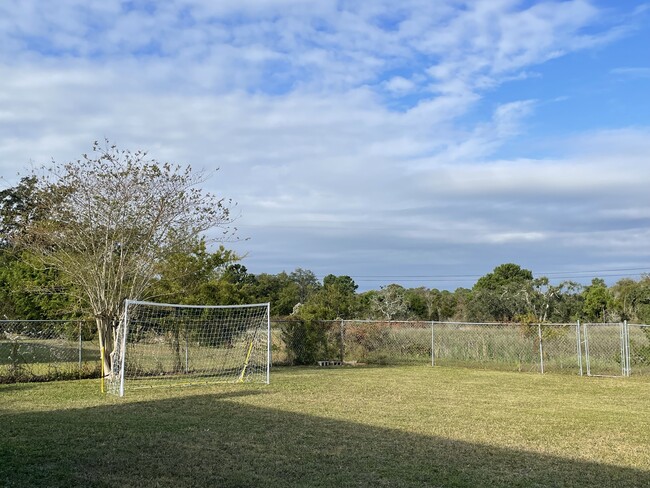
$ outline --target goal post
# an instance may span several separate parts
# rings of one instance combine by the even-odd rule
[[[269,383],[271,346],[270,327],[270,307],[269,303],[228,306],[182,305],[130,300],[126,300],[123,315],[116,330],[111,372],[107,377],[107,391],[122,397],[127,389],[223,382],[239,383],[244,382]]]

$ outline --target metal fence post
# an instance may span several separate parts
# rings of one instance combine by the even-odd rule
[[[588,330],[587,324],[586,322],[583,326],[584,349],[585,354],[586,368],[586,372],[587,376],[591,376],[590,363],[589,343]]]
[[[188,334],[188,327],[186,323],[185,325],[185,355],[185,374],[189,374],[189,353]]]
[[[434,367],[435,365],[435,342],[434,327],[434,323],[432,320],[431,325],[431,366]]]
[[[341,319],[340,326],[340,361],[343,363],[345,359],[345,321]]]
[[[627,320],[623,321],[622,339],[623,341],[622,346],[623,368],[623,377],[629,377],[631,373],[630,368],[630,359],[629,336],[629,329]]]
[[[543,348],[543,341],[542,336],[541,323],[538,323],[538,335],[539,343],[540,365],[540,370],[541,374],[544,374],[544,369]]]
[[[78,365],[80,373],[81,372],[82,364],[82,346],[83,348],[82,339],[82,323],[83,322],[79,321],[79,332],[78,336],[79,352]]]
[[[577,352],[577,356],[579,368],[579,372],[580,376],[584,376],[583,375],[582,352],[580,324],[580,320],[579,319],[576,323],[576,330]]]
[[[626,355],[625,353],[626,363],[626,374],[625,376],[629,377],[631,373],[630,362],[630,358],[629,335],[629,325],[626,319],[625,324],[625,349]]]

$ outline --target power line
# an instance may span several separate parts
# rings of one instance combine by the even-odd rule
[[[445,282],[477,280],[485,275],[477,274],[441,274],[415,275],[405,274],[403,275],[353,275],[354,281],[365,282],[380,282],[390,280],[395,280],[405,282],[418,282],[422,281],[431,282]],[[650,267],[633,267],[629,268],[616,268],[572,271],[557,271],[534,273],[538,277],[544,276],[549,278],[560,279],[604,277],[612,277],[639,276],[650,272]]]
[[[551,272],[543,273],[539,273],[545,276],[559,274],[563,275],[576,274],[596,274],[603,273],[622,272],[633,271],[640,272],[634,274],[642,274],[642,272],[650,272],[650,267],[641,267],[637,268],[621,268],[607,269],[593,270],[573,271]]]

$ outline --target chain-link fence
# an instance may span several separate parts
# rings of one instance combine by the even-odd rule
[[[99,347],[94,322],[82,321],[23,320],[0,320],[0,383],[56,380],[99,376],[101,368]]]
[[[316,321],[287,320],[272,322],[272,353],[274,365],[357,364],[393,364],[418,363],[436,365],[460,365],[470,367],[535,372],[560,372],[589,375],[628,376],[632,370],[637,374],[650,373],[650,326],[641,325],[576,323],[560,324],[469,323],[400,321],[360,321],[356,320]]]
[[[650,374],[650,325],[628,325],[628,351],[629,365],[631,374]]]
[[[578,352],[576,333],[576,324],[506,324],[476,323],[434,323],[433,328],[434,342],[434,363],[442,365],[463,365],[467,366],[532,372],[559,371],[576,371]]]
[[[363,364],[411,364],[448,365],[533,372],[562,372],[573,374],[619,376],[650,374],[650,326],[621,323],[607,324],[578,323],[566,324],[461,323],[443,322],[342,320],[329,321],[273,320],[272,325],[272,365]],[[83,321],[5,321],[0,321],[0,383],[100,376],[99,348],[94,323]]]

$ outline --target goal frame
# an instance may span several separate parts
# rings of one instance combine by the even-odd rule
[[[114,363],[112,367],[113,374],[119,374],[119,381],[118,396],[123,397],[125,393],[125,375],[127,343],[127,339],[129,332],[129,307],[138,305],[182,309],[240,309],[254,307],[266,307],[266,372],[266,377],[265,384],[270,384],[271,350],[271,340],[270,302],[263,303],[232,305],[191,305],[164,303],[129,299],[124,300],[124,311],[118,327],[118,331],[116,337],[120,342],[119,346],[122,352],[117,371]],[[246,363],[237,382],[243,382],[243,377],[247,366],[250,355],[250,349],[247,354]],[[114,346],[114,350],[118,348],[117,340]],[[120,337],[119,333],[119,329],[123,329]]]

